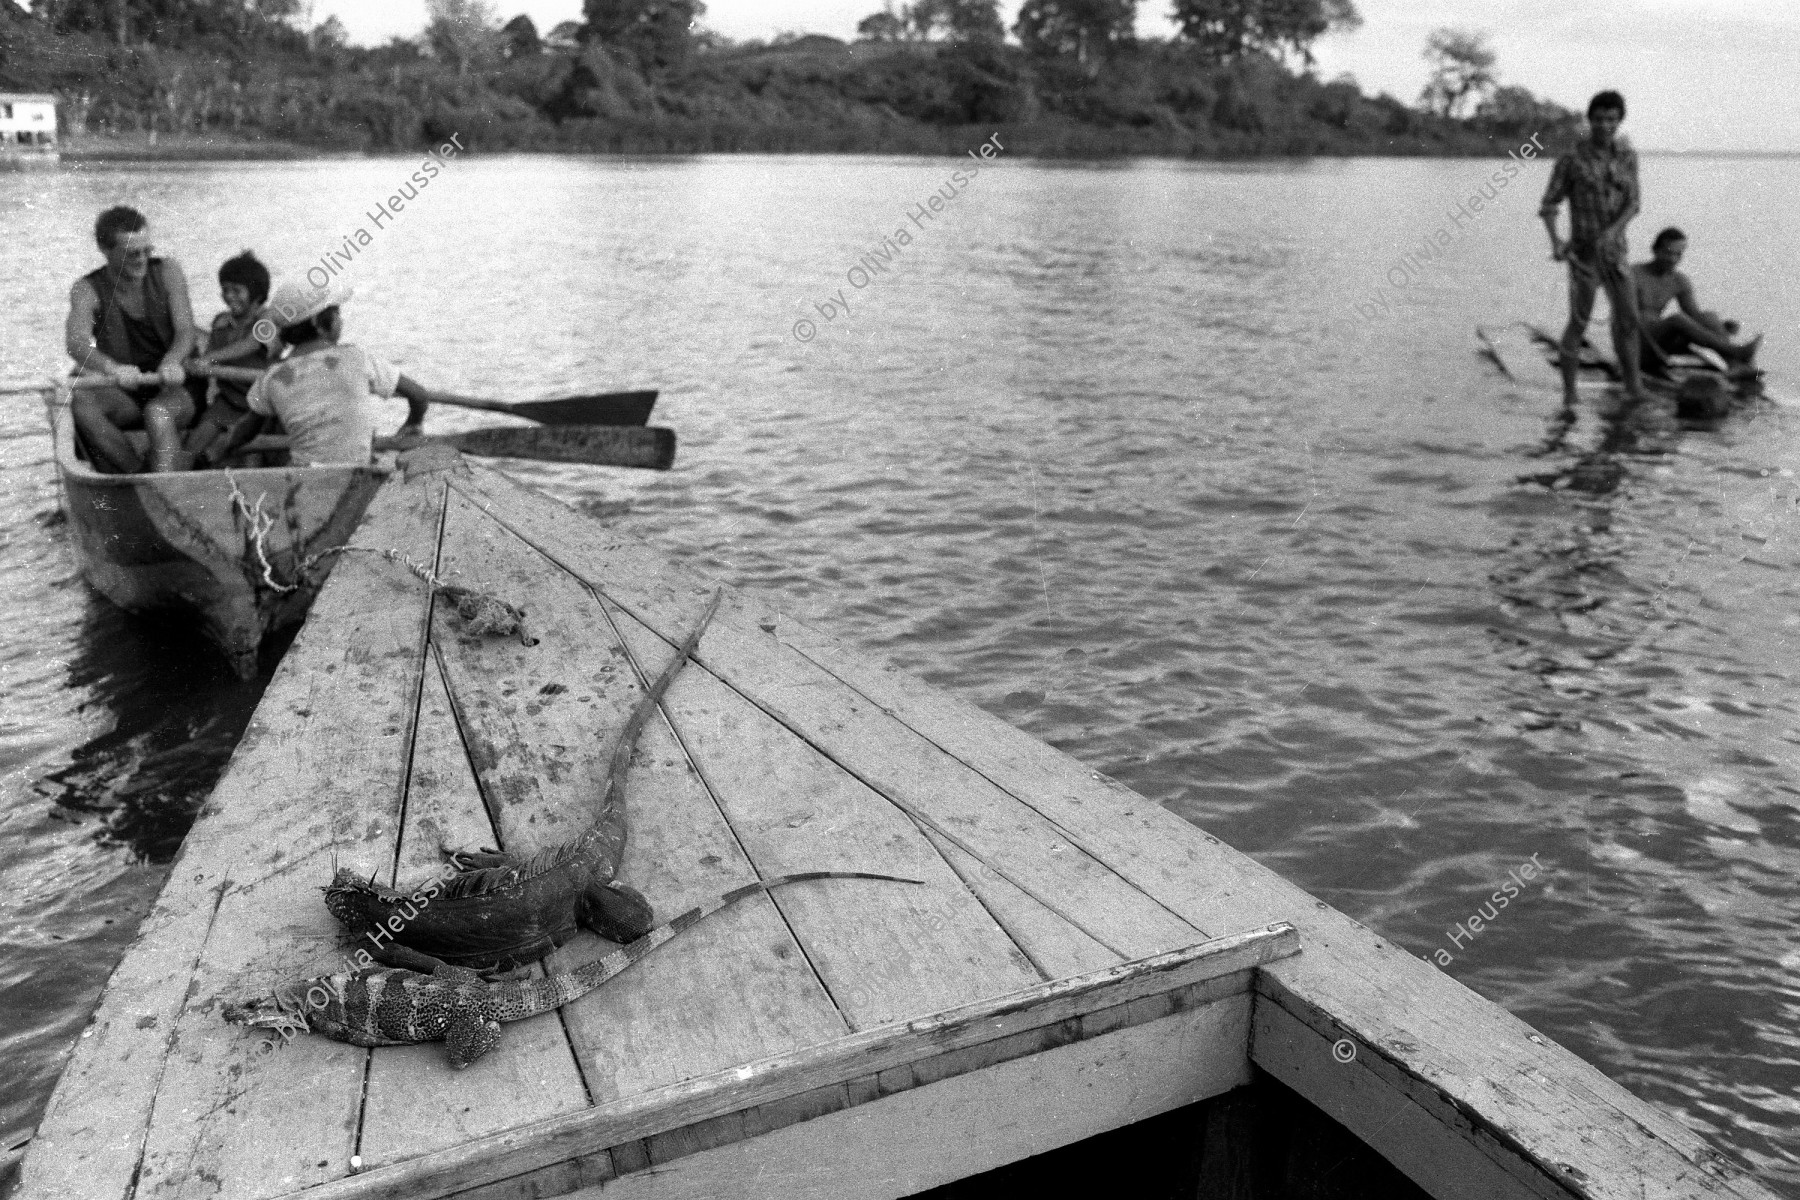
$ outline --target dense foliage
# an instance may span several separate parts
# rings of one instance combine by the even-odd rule
[[[1447,116],[1458,116],[1466,100],[1483,98],[1493,92],[1496,82],[1494,67],[1497,57],[1481,33],[1447,27],[1436,30],[1428,37],[1423,56],[1432,68],[1432,74],[1420,97],[1421,106]]]
[[[1079,64],[1111,57],[1134,43],[1135,0],[1025,0],[1013,29],[1027,55],[1040,59],[1072,59]]]
[[[1311,63],[1311,44],[1329,31],[1355,29],[1362,21],[1351,0],[1175,0],[1173,14],[1183,36],[1203,52],[1219,58],[1230,58],[1257,51],[1279,55],[1291,51]]]
[[[927,0],[872,15],[856,44],[816,35],[736,46],[704,30],[700,0],[585,0],[584,19],[541,34],[525,16],[502,23],[486,0],[428,0],[432,21],[420,37],[373,48],[349,46],[334,19],[302,30],[300,0],[34,0],[31,12],[0,0],[0,88],[58,93],[66,128],[127,139],[242,144],[277,142],[335,150],[401,150],[457,133],[470,148],[669,152],[726,150],[960,152],[999,129],[1009,153],[1057,155],[1477,154],[1501,152],[1535,133],[1558,142],[1575,130],[1575,116],[1516,87],[1494,89],[1466,120],[1424,111],[1387,96],[1367,98],[1349,78],[1328,82],[1286,65],[1328,27],[1356,19],[1350,0],[1176,0],[1193,33],[1164,43],[1131,37],[1136,0],[1027,0],[1013,31],[1019,44],[1003,41],[993,0]]]

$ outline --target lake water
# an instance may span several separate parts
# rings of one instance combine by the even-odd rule
[[[415,159],[0,173],[0,377],[54,371],[68,284],[97,263],[89,229],[102,206],[129,200],[150,214],[157,246],[187,266],[203,322],[217,309],[213,269],[244,246],[291,272],[354,249],[347,334],[432,385],[512,397],[660,386],[659,421],[680,431],[680,460],[667,475],[524,467],[518,473],[714,574],[1003,716],[1204,827],[1521,1016],[1800,1196],[1800,585],[1798,408],[1773,408],[1685,438],[1673,456],[1624,458],[1617,488],[1596,491],[1519,481],[1572,465],[1576,449],[1532,457],[1556,398],[1540,385],[1508,383],[1474,353],[1477,323],[1558,322],[1564,284],[1534,213],[1548,167],[1533,163],[1473,217],[1445,215],[1497,166],[1474,161],[1072,165],[1009,161],[1004,153],[958,191],[953,159],[711,158],[690,160],[464,159],[377,226],[369,213],[415,169]],[[40,410],[17,398],[0,406],[0,788],[0,1138],[27,1131],[261,689],[236,683],[187,632],[123,619],[86,591],[71,567]],[[1800,161],[1648,158],[1635,250],[1669,222],[1691,235],[1688,267],[1707,303],[1771,333],[1762,362],[1800,404],[1796,234],[1782,216],[1800,185]],[[1521,861],[1546,868],[1476,937],[1452,936]],[[1415,269],[1395,264],[1446,225],[1451,246]],[[481,418],[439,409],[432,424],[455,429]],[[943,210],[908,216],[942,187]]]

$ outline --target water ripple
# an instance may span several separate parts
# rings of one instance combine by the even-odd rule
[[[1533,458],[1552,395],[1497,379],[1471,351],[1476,323],[1553,316],[1563,294],[1524,208],[1491,220],[1373,322],[1353,315],[1467,172],[1468,163],[1156,164],[1094,172],[1014,163],[989,173],[863,290],[844,274],[941,175],[942,163],[897,159],[704,159],[665,163],[515,158],[462,163],[361,259],[349,334],[434,385],[518,397],[641,385],[665,389],[658,416],[683,438],[677,470],[658,476],[519,464],[518,476],[988,708],[1200,824],[1533,1023],[1796,1192],[1800,1180],[1800,939],[1792,922],[1800,876],[1800,657],[1793,415],[1780,408],[1695,436],[1666,458],[1600,452],[1591,420],[1563,449]],[[66,1048],[255,699],[168,631],[119,620],[72,582],[36,411],[0,411],[0,573],[12,601],[0,653],[9,706],[0,730],[0,1054],[21,1065],[0,1129],[31,1123]],[[393,164],[374,161],[0,177],[0,202],[32,253],[0,260],[0,302],[16,325],[0,354],[5,374],[53,370],[67,281],[88,268],[90,214],[128,186],[195,280],[246,244],[280,267],[310,262],[388,180]],[[1647,186],[1682,195],[1734,305],[1765,324],[1789,302],[1734,228],[1762,195],[1792,192],[1794,163],[1647,159]],[[1543,865],[1501,911],[1492,897],[1524,862]],[[1771,367],[1793,379],[1800,354],[1771,345]],[[1498,913],[1479,935],[1454,934],[1486,904]],[[258,206],[221,204],[221,194],[254,182]],[[842,288],[853,311],[827,319],[817,306]],[[28,209],[6,207],[17,187],[45,190]],[[483,418],[446,411],[432,421],[450,430]],[[789,332],[801,316],[819,327],[804,347]]]

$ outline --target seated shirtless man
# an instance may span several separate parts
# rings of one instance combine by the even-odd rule
[[[64,348],[75,361],[78,373],[111,375],[112,386],[75,389],[71,413],[93,467],[104,473],[130,473],[144,470],[144,459],[122,430],[145,428],[150,434],[149,470],[168,471],[181,466],[181,431],[195,414],[192,399],[184,388],[183,360],[191,353],[196,339],[186,279],[175,260],[154,257],[147,221],[137,210],[119,205],[100,214],[95,227],[96,242],[108,262],[72,285]]]
[[[1653,259],[1632,266],[1649,363],[1655,363],[1663,356],[1685,352],[1693,345],[1705,346],[1721,355],[1729,364],[1749,366],[1755,355],[1762,337],[1740,345],[1731,340],[1737,329],[1736,323],[1722,320],[1716,313],[1699,309],[1690,279],[1678,269],[1688,242],[1679,228],[1669,227],[1659,232],[1653,244]],[[1672,300],[1677,303],[1679,311],[1666,317],[1662,315]]]

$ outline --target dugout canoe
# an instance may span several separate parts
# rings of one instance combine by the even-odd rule
[[[361,1049],[307,1035],[280,1046],[220,1019],[223,1001],[333,969],[354,949],[339,939],[318,892],[337,864],[408,882],[437,873],[439,845],[484,842],[526,852],[561,841],[586,822],[625,714],[715,596],[715,585],[492,470],[438,449],[411,453],[369,508],[340,561],[76,1047],[24,1164],[19,1200],[212,1197],[686,1200],[751,1197],[809,1200],[1001,1194],[1525,1200],[1770,1199],[1772,1195],[1680,1124],[1451,978],[1151,802],[995,718],[855,653],[754,598],[731,592],[645,733],[628,777],[631,837],[620,872],[666,916],[747,881],[802,869],[870,869],[923,879],[923,886],[837,880],[760,895],[698,925],[560,1013],[508,1025],[498,1047],[462,1073],[449,1069],[442,1045]],[[538,644],[469,632],[398,559],[523,606]],[[585,934],[551,959],[565,969],[605,948]]]
[[[1721,359],[1707,351],[1668,356],[1644,375],[1647,392],[1668,404],[1672,415],[1694,424],[1715,421],[1738,411],[1775,401],[1762,370],[1731,373]],[[1476,328],[1481,353],[1511,379],[1560,388],[1561,353],[1558,336],[1545,328],[1522,322],[1504,326]],[[1578,390],[1621,395],[1621,370],[1615,360],[1584,339],[1577,377]]]
[[[382,467],[290,467],[111,475],[95,471],[80,452],[68,406],[51,401],[49,407],[54,453],[70,541],[81,575],[94,590],[128,613],[169,613],[196,621],[204,635],[218,647],[241,679],[254,676],[264,636],[302,621],[335,557],[360,520],[388,471]]]

